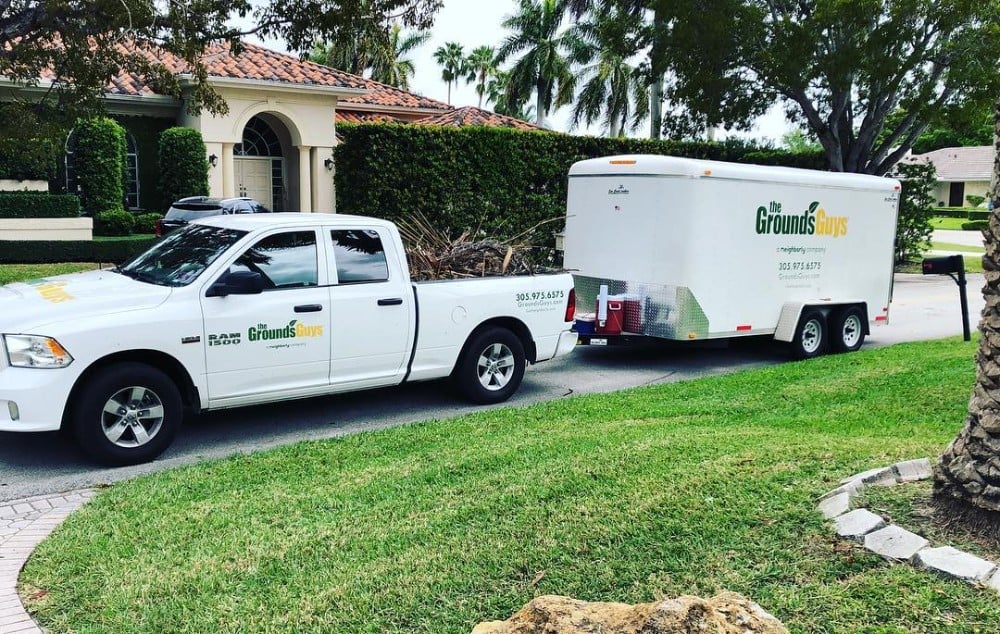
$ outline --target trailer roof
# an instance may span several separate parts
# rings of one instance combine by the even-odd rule
[[[580,161],[572,165],[569,172],[569,177],[592,176],[674,176],[696,178],[715,178],[761,182],[768,182],[893,191],[899,189],[899,182],[893,179],[861,174],[850,174],[793,168],[742,164],[657,155],[618,155]]]

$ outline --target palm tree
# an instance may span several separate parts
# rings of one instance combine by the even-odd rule
[[[612,7],[594,9],[587,14],[588,18],[577,23],[572,30],[574,37],[570,42],[573,47],[570,60],[583,66],[580,76],[586,81],[574,108],[572,124],[575,128],[582,121],[589,125],[599,118],[611,137],[621,137],[626,129],[634,130],[649,113],[650,95],[648,77],[629,61],[637,49],[637,36],[641,23],[641,17]]]
[[[960,519],[970,526],[980,528],[994,536],[1000,536],[1000,406],[999,384],[1000,374],[1000,277],[989,273],[1000,270],[1000,233],[996,229],[1000,214],[1000,98],[995,106],[995,147],[993,189],[990,194],[994,203],[989,231],[985,231],[986,252],[983,257],[983,267],[987,271],[986,284],[983,290],[986,301],[980,323],[981,337],[976,357],[977,367],[976,380],[963,429],[940,458],[934,472],[934,495],[939,505],[948,511],[950,517]]]
[[[471,52],[466,61],[469,74],[468,80],[476,83],[475,88],[479,98],[478,107],[482,108],[484,95],[487,91],[487,83],[490,78],[494,76],[498,69],[494,47],[488,46],[479,46]]]
[[[371,78],[376,81],[408,91],[410,87],[410,79],[415,75],[415,68],[412,60],[405,56],[426,42],[430,37],[430,33],[425,31],[414,32],[404,35],[402,27],[397,23],[393,23],[388,32],[388,38],[389,46],[379,51],[383,54],[375,56],[371,64]]]
[[[567,10],[567,0],[519,0],[518,13],[507,17],[501,25],[513,33],[506,38],[498,50],[497,61],[503,62],[520,52],[521,56],[511,68],[507,88],[509,103],[524,103],[531,93],[535,92],[537,125],[542,126],[546,117],[551,110],[572,102],[575,78],[564,50],[570,47],[571,33],[559,33]]]
[[[465,75],[467,71],[466,62],[462,45],[454,42],[448,42],[443,46],[439,47],[434,54],[435,59],[442,68],[442,79],[447,83],[448,89],[448,98],[447,103],[451,105],[451,86],[453,82],[457,85],[459,78]]]
[[[388,56],[389,39],[387,29],[380,24],[370,20],[359,20],[337,30],[329,41],[315,43],[307,56],[309,60],[317,63],[360,76],[370,69],[375,58]]]

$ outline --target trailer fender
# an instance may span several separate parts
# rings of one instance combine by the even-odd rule
[[[796,330],[802,310],[807,304],[803,302],[785,302],[782,307],[779,319],[774,335],[775,340],[789,343],[793,341]]]

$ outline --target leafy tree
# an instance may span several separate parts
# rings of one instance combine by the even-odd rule
[[[163,131],[160,135],[158,149],[158,162],[160,174],[160,186],[164,199],[171,203],[182,198],[192,196],[207,196],[209,192],[208,174],[209,168],[204,142],[200,132],[192,128],[174,127]]]
[[[501,25],[512,32],[503,42],[498,50],[498,61],[502,63],[517,54],[521,54],[510,70],[507,86],[508,102],[513,104],[526,103],[533,91],[536,99],[535,108],[537,125],[543,126],[549,111],[572,102],[575,85],[575,77],[566,53],[571,46],[572,34],[561,30],[567,8],[567,0],[519,0],[518,12],[506,18]]]
[[[186,91],[188,108],[194,113],[205,107],[212,113],[226,112],[225,102],[208,86],[207,72],[199,57],[208,43],[228,41],[239,51],[239,38],[252,33],[282,39],[294,50],[307,50],[313,42],[329,39],[336,31],[365,17],[381,23],[393,18],[408,26],[427,28],[443,0],[191,0],[159,2],[152,0],[25,0],[3,3],[0,13],[0,75],[25,87],[37,86],[36,90],[24,91],[26,110],[41,100],[53,105],[68,127],[77,117],[102,110],[101,97],[112,78],[123,70],[147,77],[156,84],[159,92],[181,97],[180,80],[147,49],[152,46],[173,53],[187,62],[193,89]],[[230,25],[230,17],[251,18],[255,26],[245,29]]]
[[[934,165],[928,162],[917,163],[909,162],[898,164],[896,176],[901,180],[902,185],[895,243],[895,258],[897,263],[907,262],[920,253],[924,245],[930,240],[932,229],[930,222],[933,212],[934,198],[932,194],[936,181],[936,175]]]
[[[630,62],[637,48],[637,32],[641,24],[641,18],[615,7],[599,8],[592,8],[586,19],[573,26],[570,43],[574,48],[570,56],[572,62],[584,65],[579,74],[585,82],[574,107],[572,122],[575,127],[582,121],[589,125],[599,118],[611,137],[622,136],[626,130],[635,130],[641,121],[648,116],[650,99],[648,81],[639,68]]]
[[[792,152],[797,153],[816,151],[821,149],[820,144],[800,129],[797,128],[788,132],[782,136],[782,145]]]
[[[86,215],[94,216],[108,210],[122,209],[124,198],[123,179],[126,149],[125,131],[117,122],[104,116],[77,120],[71,139],[72,159],[78,185],[81,207]]]
[[[371,70],[371,78],[379,82],[405,90],[410,90],[410,79],[415,75],[415,67],[413,61],[406,56],[423,44],[430,38],[430,33],[426,31],[421,31],[410,33],[404,35],[401,26],[397,23],[393,23],[388,31],[389,45],[384,51],[385,54],[376,56],[372,63]]]
[[[435,59],[442,68],[442,80],[446,82],[448,89],[447,103],[451,105],[451,87],[454,82],[457,88],[458,80],[468,72],[466,58],[461,44],[454,42],[448,42],[436,50],[434,54]]]
[[[478,107],[482,108],[484,96],[487,92],[487,82],[498,72],[495,50],[492,46],[479,46],[473,50],[467,58],[466,63],[469,74],[469,81],[475,82],[475,88],[479,98]]]
[[[940,458],[934,472],[934,497],[949,515],[996,537],[1000,537],[1000,410],[996,405],[1000,400],[996,378],[1000,373],[1000,278],[994,273],[1000,269],[1000,189],[997,185],[1000,181],[1000,97],[994,106],[994,146],[995,150],[992,192],[993,208],[988,229],[984,231],[986,251],[983,257],[983,265],[987,273],[984,294],[986,301],[979,326],[982,334],[976,359],[977,368],[976,379],[964,427]]]
[[[763,112],[776,98],[785,101],[789,117],[804,124],[822,145],[831,170],[883,174],[892,168],[942,109],[953,103],[988,104],[1000,90],[1000,3],[975,0],[878,0],[870,2],[843,2],[839,0],[803,0],[795,3],[772,0],[720,0],[710,3],[665,3],[670,14],[667,28],[652,32],[653,41],[661,43],[675,80],[668,91],[672,100],[684,104],[691,115],[708,125],[746,125],[751,118]],[[901,107],[907,115],[890,127],[889,114]]]
[[[510,73],[502,70],[497,70],[492,78],[488,81],[486,89],[486,101],[493,104],[493,110],[497,113],[516,118],[528,122],[535,120],[535,106],[527,105],[525,101],[516,102],[511,99],[515,96],[506,88],[509,82]]]

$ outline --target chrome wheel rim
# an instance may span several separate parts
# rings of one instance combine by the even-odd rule
[[[498,391],[507,386],[514,374],[516,364],[513,352],[507,345],[500,343],[494,343],[489,346],[480,354],[477,364],[477,372],[479,381],[483,388],[489,391]]]
[[[843,345],[847,348],[851,348],[858,344],[860,340],[862,329],[861,319],[857,315],[851,314],[845,319],[841,335]]]
[[[132,386],[120,390],[110,397],[105,404],[101,416],[102,430],[108,440],[116,446],[124,448],[136,448],[149,443],[161,429],[164,417],[164,407],[161,399],[152,389],[140,386]]]
[[[819,350],[822,340],[822,328],[818,320],[812,319],[804,324],[802,332],[801,341],[803,349],[807,354],[813,354]]]

